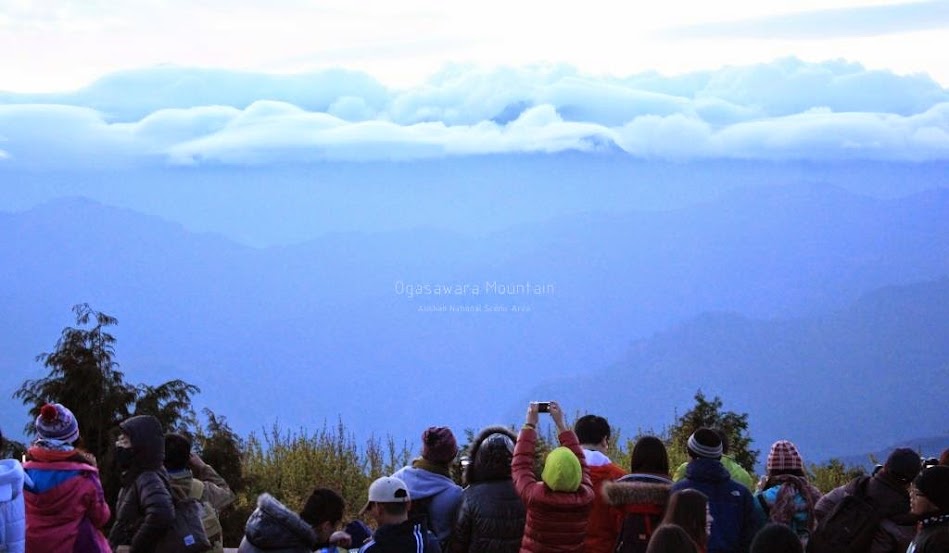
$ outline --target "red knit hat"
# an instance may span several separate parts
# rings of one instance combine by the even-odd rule
[[[772,445],[767,461],[766,468],[767,472],[778,471],[804,471],[803,459],[792,442],[785,440],[779,440]]]
[[[456,441],[450,429],[446,427],[431,427],[424,431],[422,438],[423,444],[422,457],[428,461],[438,464],[447,465],[451,463],[457,454],[458,450]]]

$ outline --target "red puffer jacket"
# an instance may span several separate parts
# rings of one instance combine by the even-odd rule
[[[528,511],[520,553],[583,553],[587,522],[594,496],[589,469],[586,464],[576,436],[572,430],[565,431],[558,436],[561,445],[570,449],[579,458],[582,469],[581,485],[576,492],[555,492],[537,478],[534,472],[534,454],[537,435],[535,429],[525,428],[520,431],[515,448],[512,464],[512,476],[516,490]]]

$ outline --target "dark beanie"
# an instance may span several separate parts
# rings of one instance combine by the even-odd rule
[[[698,457],[716,459],[720,459],[723,453],[722,440],[716,432],[708,428],[703,427],[695,431],[690,437],[688,441],[688,450],[693,456]]]
[[[755,536],[750,547],[750,553],[803,553],[804,549],[800,540],[796,533],[787,526],[783,524],[775,523],[769,523],[762,528]]]
[[[445,427],[431,427],[423,432],[422,439],[423,444],[422,457],[426,460],[435,464],[446,465],[450,464],[454,459],[458,451],[456,440],[449,428]]]
[[[907,448],[897,448],[888,457],[884,465],[884,470],[890,477],[899,482],[905,484],[912,482],[919,472],[921,468],[921,458],[914,450]]]
[[[937,465],[924,470],[916,477],[913,483],[919,492],[938,507],[939,511],[949,513],[949,466]]]

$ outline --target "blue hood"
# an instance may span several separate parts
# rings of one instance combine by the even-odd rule
[[[719,460],[704,458],[698,458],[689,462],[686,471],[686,478],[690,480],[705,482],[721,482],[731,480],[731,475]]]
[[[409,490],[410,499],[414,500],[428,497],[436,495],[446,490],[458,487],[451,479],[443,475],[437,474],[421,468],[413,467],[404,467],[391,476],[401,479],[406,485]]]

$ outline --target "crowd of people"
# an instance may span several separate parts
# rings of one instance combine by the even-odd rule
[[[342,525],[347,506],[338,491],[317,486],[297,512],[265,492],[247,522],[238,552],[405,553],[860,553],[949,553],[949,449],[937,461],[925,461],[912,449],[895,449],[873,475],[861,476],[824,495],[809,480],[802,457],[793,443],[783,439],[771,445],[764,475],[757,481],[729,455],[727,435],[715,428],[699,428],[687,439],[688,462],[672,471],[664,442],[654,436],[641,437],[633,447],[629,468],[616,465],[607,455],[612,431],[606,418],[586,414],[569,427],[558,402],[531,402],[519,434],[499,425],[485,428],[470,442],[459,485],[451,476],[460,451],[452,431],[445,427],[429,427],[422,435],[422,454],[408,466],[371,482],[361,514],[373,527],[358,519]],[[122,422],[113,455],[123,477],[113,513],[104,496],[95,458],[77,446],[80,426],[70,410],[61,404],[46,404],[35,421],[36,437],[22,460],[0,460],[0,553],[66,553],[224,551],[218,513],[235,501],[235,495],[215,470],[193,453],[191,441],[183,434],[165,433],[155,417],[138,415]],[[539,459],[537,426],[542,413],[548,413],[557,430],[558,446]]]

